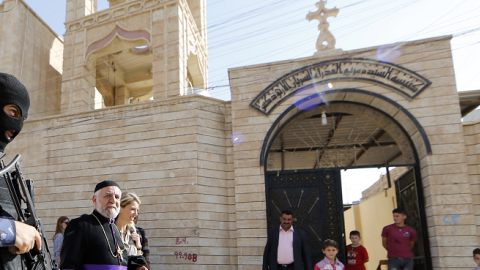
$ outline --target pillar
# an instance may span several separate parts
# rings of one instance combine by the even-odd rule
[[[67,0],[66,11],[66,22],[72,21],[89,15],[96,12],[97,10],[97,0]]]
[[[184,46],[184,41],[183,34],[185,21],[183,18],[183,13],[178,4],[175,4],[153,11],[152,47],[153,49],[153,62],[152,66],[153,78],[153,98],[158,99],[182,95],[186,75],[184,71],[185,66],[184,61],[185,56],[183,52]]]

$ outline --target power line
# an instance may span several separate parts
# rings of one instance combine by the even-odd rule
[[[265,55],[265,54],[255,57],[249,57],[241,61],[244,62],[250,62],[255,59],[257,58],[258,59],[254,62],[257,62],[263,59],[267,59],[271,57],[273,55],[277,55],[283,52],[287,51],[291,48],[300,44],[305,44],[305,43],[310,41],[310,37],[300,43],[294,44],[290,44],[286,46],[284,46],[272,51],[269,53]],[[217,76],[210,77],[210,84],[214,84],[215,82],[215,86],[208,88],[211,89],[211,93],[220,93],[216,91],[222,88],[226,88],[229,86],[227,85],[221,85],[221,84],[225,79],[229,75],[223,77],[221,80],[217,81],[211,80]],[[275,22],[273,22],[274,26],[266,27],[262,28],[265,29],[261,31],[259,30],[255,30],[257,31],[257,35],[255,35],[251,33],[247,33],[249,37],[249,38],[258,37],[263,37],[265,33],[265,31],[267,31],[275,27]],[[224,44],[220,47],[223,47],[230,44],[234,44],[236,42],[245,40],[242,38],[240,38],[236,40],[234,39],[226,42],[224,41],[223,40]],[[127,60],[126,65],[131,64],[132,64],[136,61],[138,62],[133,56],[131,60]],[[295,19],[291,21],[298,22],[300,22],[304,20],[302,19]],[[214,72],[218,70],[221,70],[225,67],[223,67],[216,70],[210,70],[209,73],[210,73]],[[385,17],[385,13],[381,14],[376,14],[377,18],[378,16]],[[265,42],[265,38],[261,38],[258,42],[261,43],[261,42]],[[364,2],[368,2],[366,1],[360,1],[353,4],[352,5],[358,4]],[[279,36],[281,37],[288,36],[289,33],[284,33],[286,34]],[[372,16],[367,18],[367,20],[370,19],[375,18],[375,16]],[[269,40],[275,40],[275,37],[269,37]],[[250,24],[249,27],[254,27],[257,25],[253,24]],[[240,50],[245,48],[240,48],[232,51],[233,52]],[[272,1],[275,3],[280,3],[283,1]],[[381,3],[388,4],[392,2],[390,2],[383,2]],[[344,27],[344,29],[348,29],[350,27]],[[210,57],[210,59],[214,59],[216,57]],[[236,64],[230,64],[227,66],[231,66]],[[166,46],[166,44],[162,44],[164,45],[159,45],[162,46]],[[169,56],[164,56],[166,57],[173,56],[171,55],[167,55]],[[306,31],[309,29],[304,29],[306,30],[302,30],[302,31]],[[218,1],[219,4],[222,1]],[[398,7],[395,7],[391,9],[394,9]],[[249,10],[250,13],[253,10]],[[283,23],[286,25],[289,23]],[[87,77],[90,74],[86,74]],[[40,91],[43,88],[39,88]],[[342,8],[349,7],[347,6],[346,6]],[[470,34],[468,33],[467,33],[463,35]],[[270,11],[268,12],[272,12],[274,11]],[[262,6],[263,7],[266,5]],[[301,9],[296,9],[299,10]],[[258,28],[257,26],[256,29]],[[471,28],[470,31],[472,30]],[[61,90],[56,90],[59,91]]]

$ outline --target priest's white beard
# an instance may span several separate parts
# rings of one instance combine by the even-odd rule
[[[102,207],[101,203],[98,199],[96,202],[96,209],[99,213],[108,218],[112,219],[117,217],[119,213],[119,210],[115,204],[108,204],[104,207]],[[113,209],[108,209],[107,211],[107,207],[111,207],[110,206],[115,208]]]

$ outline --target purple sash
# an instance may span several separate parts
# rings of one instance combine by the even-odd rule
[[[82,270],[127,270],[127,268],[126,266],[114,265],[97,265],[89,264],[85,264],[83,265],[82,266]]]

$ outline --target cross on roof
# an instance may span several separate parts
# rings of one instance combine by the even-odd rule
[[[335,17],[339,14],[339,9],[335,8],[331,9],[326,8],[325,6],[327,3],[327,1],[320,0],[320,1],[315,4],[315,5],[318,9],[317,11],[313,12],[309,12],[307,15],[307,19],[310,21],[315,19],[320,21],[320,24],[327,23],[327,18],[330,17]]]
[[[315,19],[319,21],[318,29],[321,31],[319,37],[317,41],[317,51],[328,49],[335,49],[335,39],[332,33],[328,30],[329,24],[327,21],[327,18],[332,17],[336,17],[340,10],[335,7],[331,9],[327,9],[325,6],[327,3],[327,1],[321,0],[315,4],[318,10],[314,12],[309,12],[305,18],[310,21]]]

